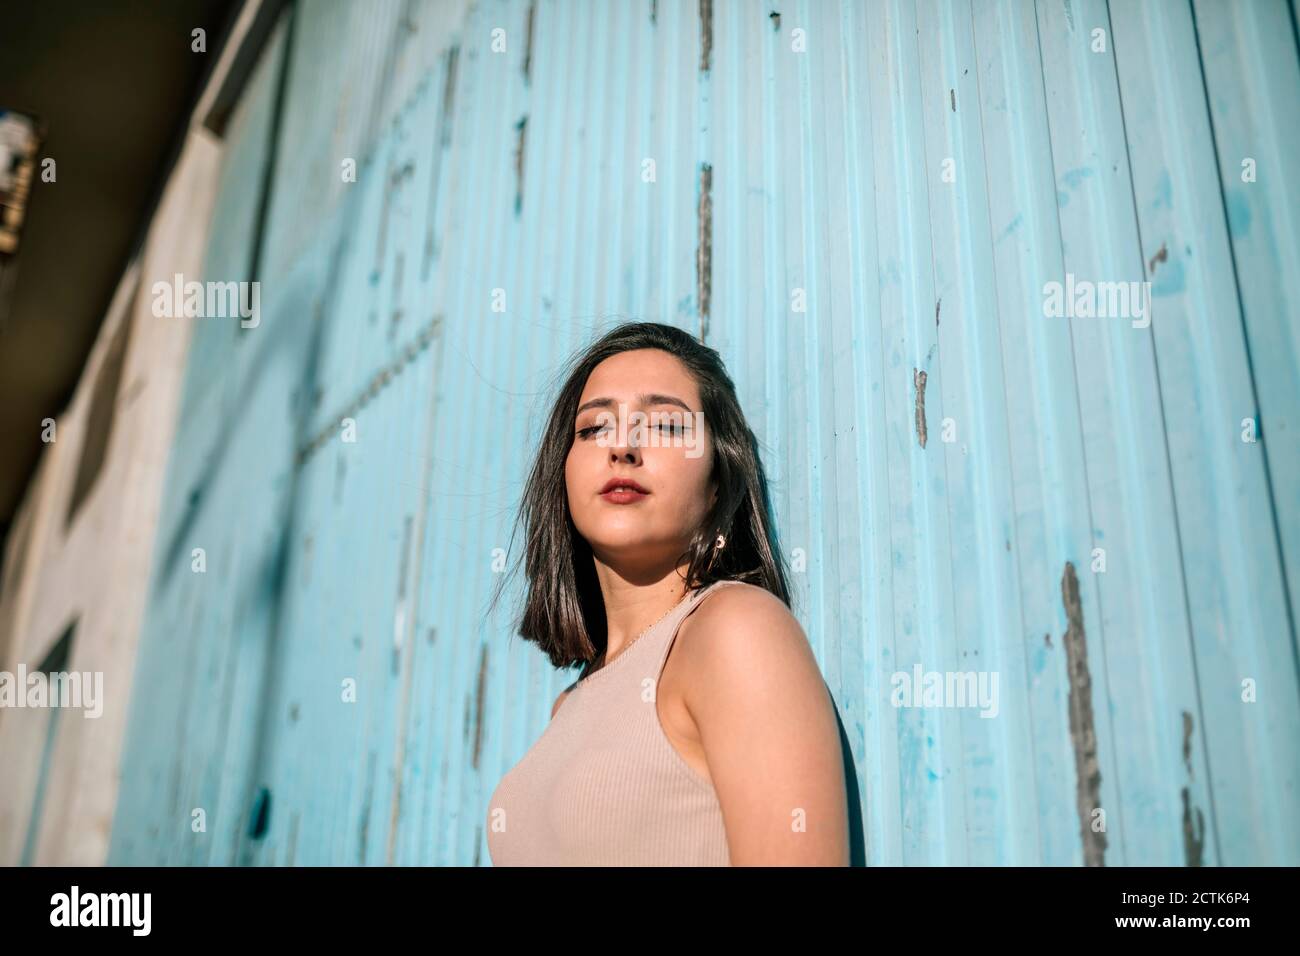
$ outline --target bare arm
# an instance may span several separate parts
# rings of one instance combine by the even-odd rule
[[[752,587],[728,587],[711,596],[693,617],[686,658],[684,700],[697,727],[724,818],[732,865],[849,866],[848,815],[845,773],[833,703],[807,639],[799,623],[780,600],[763,589]]]

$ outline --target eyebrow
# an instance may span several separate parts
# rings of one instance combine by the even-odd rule
[[[680,407],[689,413],[694,414],[693,410],[677,397],[669,395],[656,393],[650,393],[637,396],[641,404],[646,406],[663,405],[674,405]],[[590,408],[612,408],[615,404],[614,399],[607,397],[593,399],[579,406],[575,413],[575,416]]]

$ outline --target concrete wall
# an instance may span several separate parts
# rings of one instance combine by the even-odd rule
[[[192,324],[184,319],[159,319],[152,314],[150,291],[142,276],[199,272],[219,171],[221,143],[201,126],[190,132],[139,257],[124,276],[71,404],[60,419],[27,496],[5,564],[17,573],[6,585],[0,610],[6,629],[4,669],[37,668],[69,625],[76,623],[67,671],[103,672],[102,714],[92,719],[73,709],[59,715],[31,863],[89,865],[104,863],[116,800],[120,756],[165,473]],[[0,709],[0,764],[6,771],[0,792],[0,860],[9,865],[21,861],[52,709]],[[117,407],[101,473],[68,527],[65,521],[87,429],[96,382],[116,336],[126,323],[132,327],[119,389],[108,397]],[[75,281],[75,263],[68,263],[68,281]]]

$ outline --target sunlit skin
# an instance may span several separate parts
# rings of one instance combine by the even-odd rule
[[[847,804],[843,763],[833,705],[805,633],[787,607],[771,593],[751,584],[721,587],[682,623],[656,690],[655,705],[667,739],[689,765],[712,782],[722,808],[732,865],[847,865],[849,861]],[[712,444],[706,419],[698,458],[662,433],[659,447],[637,442],[630,425],[625,440],[602,414],[669,412],[693,413],[702,409],[698,386],[679,359],[658,349],[622,352],[601,362],[591,373],[581,395],[565,472],[568,504],[576,528],[591,546],[608,619],[607,662],[615,660],[633,639],[665,615],[683,597],[685,564],[678,561],[715,500]],[[633,479],[650,493],[629,504],[614,504],[601,497],[601,489],[614,477]],[[567,690],[556,700],[553,715],[563,703]]]
[[[702,438],[703,454],[689,458],[684,447],[674,447],[662,431],[660,447],[632,445],[633,435],[620,445],[616,429],[604,421],[607,413],[619,414],[621,404],[629,411],[692,414],[701,408],[698,388],[678,359],[660,350],[647,349],[620,353],[600,363],[590,375],[578,403],[574,440],[566,461],[565,474],[570,513],[580,534],[588,541],[595,556],[597,575],[606,599],[609,655],[612,660],[624,643],[664,613],[683,592],[672,573],[693,532],[703,521],[715,495],[710,479],[714,455],[706,421]],[[651,493],[642,500],[628,504],[611,504],[600,496],[601,489],[613,477],[631,477]],[[649,405],[641,399],[658,397],[664,401]]]

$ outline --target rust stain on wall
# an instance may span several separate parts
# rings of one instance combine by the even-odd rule
[[[1182,806],[1182,828],[1186,865],[1190,867],[1199,867],[1203,865],[1205,827],[1204,816],[1201,810],[1193,806],[1189,786],[1184,786],[1181,790]],[[1191,754],[1194,721],[1190,712],[1182,711],[1183,741],[1182,753],[1189,780],[1193,777]]]
[[[925,389],[928,375],[924,370],[918,370],[914,368],[915,406],[915,418],[918,441],[921,448],[925,448],[927,440],[927,430],[925,410]]]
[[[520,215],[522,203],[524,172],[525,140],[528,116],[523,116],[516,125],[517,139],[515,154],[515,168],[517,185],[514,209],[516,217]]]
[[[1199,867],[1203,865],[1204,836],[1205,827],[1203,814],[1201,810],[1192,806],[1188,787],[1183,787],[1181,793],[1183,808],[1182,820],[1186,865],[1190,867]]]
[[[526,37],[525,54],[522,68],[525,84],[530,86],[531,78],[531,68],[534,39],[534,30],[536,10],[536,0],[533,0],[528,9],[526,20]]]
[[[698,221],[697,270],[697,297],[700,322],[700,342],[706,341],[708,329],[711,291],[711,227],[712,223],[711,192],[711,165],[705,163],[701,169],[701,180],[697,215]]]
[[[1066,653],[1069,690],[1068,712],[1070,733],[1074,751],[1077,775],[1077,807],[1080,823],[1085,865],[1104,866],[1104,854],[1107,844],[1105,833],[1094,831],[1091,825],[1093,811],[1101,806],[1100,790],[1101,778],[1091,696],[1091,680],[1087,657],[1086,637],[1076,571],[1072,562],[1066,562],[1061,584],[1062,598],[1067,620],[1067,629],[1063,641]]]
[[[1167,246],[1163,243],[1157,253],[1149,260],[1148,267],[1148,274],[1153,274],[1156,268],[1156,264],[1165,262],[1168,258]]]
[[[484,713],[488,663],[488,646],[483,644],[480,651],[480,659],[475,696],[474,735],[474,742],[472,750],[472,767],[478,770],[483,736],[483,717]]]
[[[699,4],[700,22],[700,72],[708,72],[710,68],[712,37],[712,0],[700,0]]]

